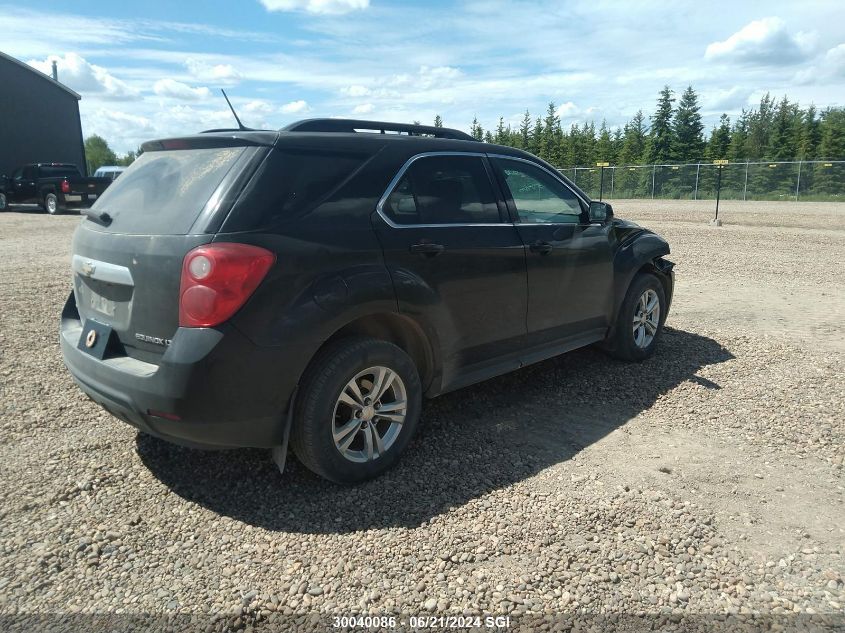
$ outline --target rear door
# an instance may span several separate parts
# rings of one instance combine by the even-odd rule
[[[36,181],[38,177],[38,167],[35,165],[27,165],[16,172],[13,181],[14,198],[16,202],[24,203],[36,201]]]
[[[391,187],[380,203],[374,222],[396,290],[400,312],[411,315],[428,327],[438,343],[443,369],[443,384],[447,385],[458,374],[478,370],[499,360],[500,356],[517,351],[524,337],[527,300],[524,253],[520,236],[498,203],[486,159],[481,154],[433,153],[418,156],[395,177]]]
[[[252,168],[257,147],[232,146],[152,151],[145,151],[95,203],[93,215],[107,214],[110,221],[83,220],[74,237],[72,261],[74,273],[74,294],[82,321],[91,319],[111,328],[128,356],[155,363],[178,328],[179,291],[183,258],[189,250],[212,240],[214,232],[211,219],[229,207],[237,181],[242,183],[245,171]]]
[[[541,166],[526,160],[499,156],[491,160],[506,196],[512,214],[518,219],[517,228],[526,248],[528,279],[528,302],[527,325],[530,341],[536,343],[577,338],[599,332],[608,326],[611,309],[613,276],[608,227],[589,223],[586,202],[561,180]]]

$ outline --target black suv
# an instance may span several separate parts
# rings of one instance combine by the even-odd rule
[[[595,202],[551,166],[521,150],[479,142],[460,131],[425,126],[323,119],[298,122],[279,132],[227,130],[145,143],[140,157],[104,193],[77,228],[73,242],[73,290],[62,313],[60,339],[65,363],[79,386],[110,413],[145,432],[181,444],[209,447],[269,447],[282,467],[289,437],[296,455],[309,468],[332,481],[350,483],[376,476],[394,464],[415,432],[423,396],[432,397],[595,342],[617,357],[637,361],[652,355],[670,305],[674,280],[667,242],[635,224],[613,218],[610,204]]]

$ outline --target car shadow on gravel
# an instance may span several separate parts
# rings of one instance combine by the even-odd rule
[[[550,466],[569,459],[653,405],[658,397],[686,381],[699,381],[696,373],[703,367],[731,360],[733,355],[711,338],[667,327],[657,355],[641,364],[620,363],[589,347],[425,402],[418,434],[397,466],[381,478],[353,487],[337,486],[310,473],[290,455],[284,475],[280,474],[265,450],[201,451],[181,448],[140,433],[137,438],[137,452],[151,473],[182,498],[228,517],[270,530],[306,533],[342,533],[375,528],[401,527],[414,528],[452,508],[525,479]]]

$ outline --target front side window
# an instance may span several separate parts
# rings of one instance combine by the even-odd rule
[[[446,156],[421,157],[411,164],[384,204],[383,211],[393,222],[404,225],[427,224],[472,224],[501,222],[492,186],[482,159],[475,156]]]
[[[493,159],[502,171],[521,223],[537,224],[542,223],[555,223],[576,224],[581,220],[583,211],[580,201],[574,192],[544,170],[525,162],[503,159]]]

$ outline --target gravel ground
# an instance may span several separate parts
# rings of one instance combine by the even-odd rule
[[[713,202],[613,201],[616,213],[652,227],[671,241],[677,276],[676,300],[657,356],[639,365],[620,364],[589,348],[430,401],[424,407],[420,432],[398,468],[376,481],[349,489],[319,480],[294,461],[281,476],[264,451],[201,452],[180,448],[140,435],[102,411],[77,390],[62,365],[57,343],[57,317],[70,288],[69,239],[79,219],[10,211],[0,214],[0,562],[0,623],[35,630],[315,630],[332,626],[331,616],[396,615],[398,629],[416,615],[511,615],[511,629],[567,629],[574,624],[602,630],[664,626],[688,629],[751,623],[756,628],[828,629],[845,626],[843,470],[843,337],[845,206],[817,203],[723,203],[721,229],[706,225]]]

